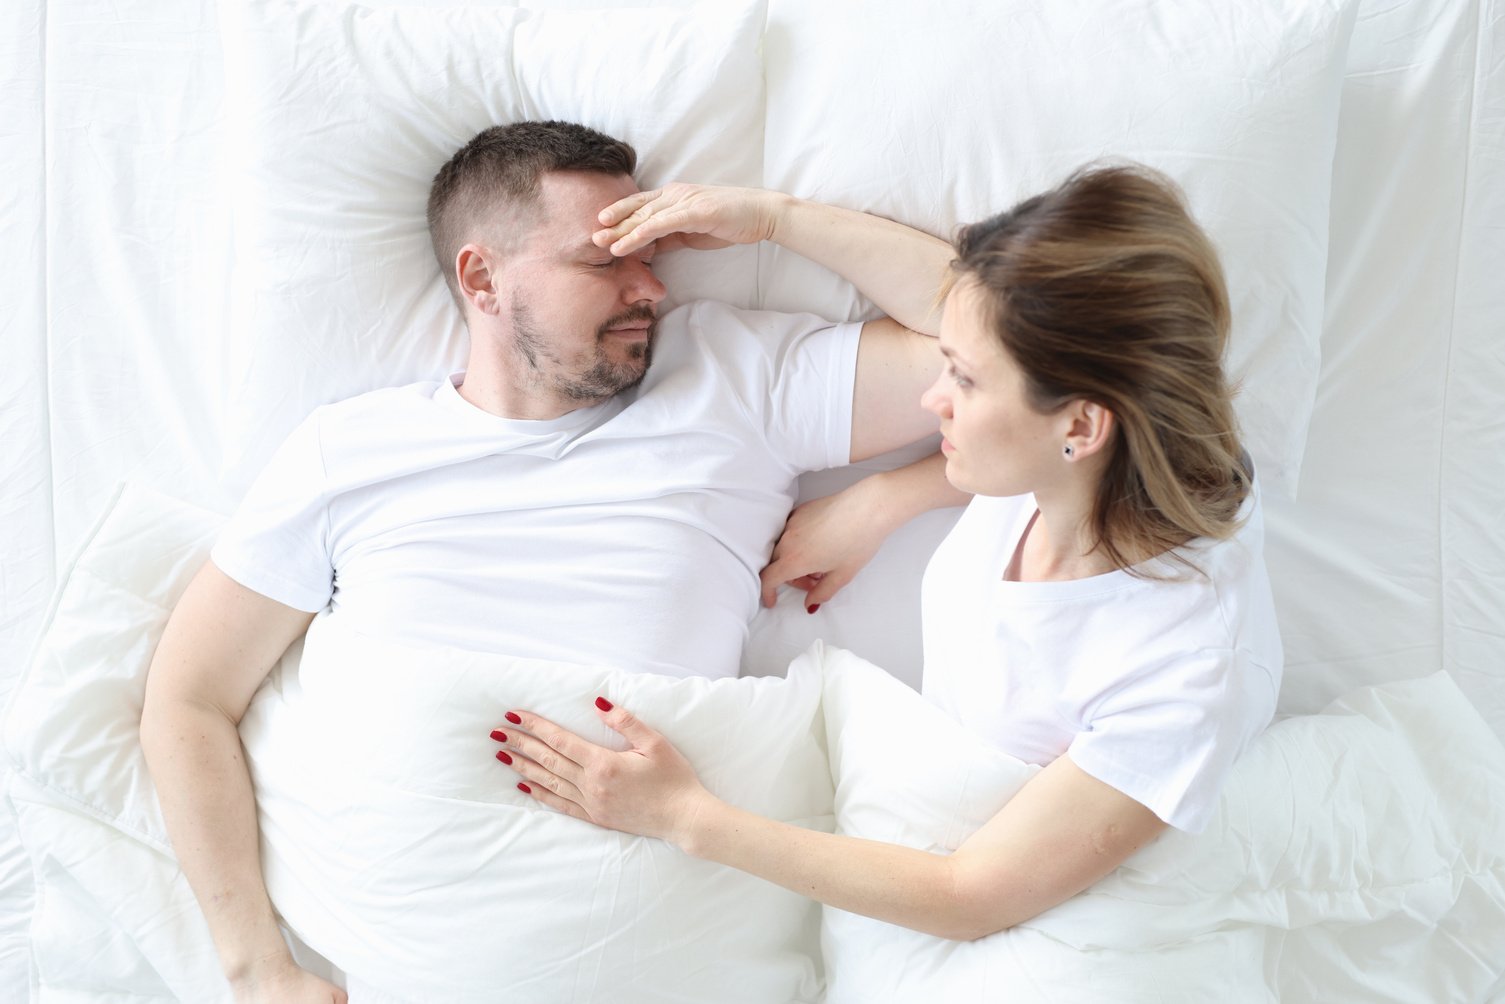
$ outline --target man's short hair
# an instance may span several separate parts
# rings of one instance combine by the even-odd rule
[[[540,176],[554,171],[580,171],[616,176],[634,174],[637,157],[632,145],[576,123],[550,120],[519,122],[485,129],[455,153],[433,178],[427,206],[427,218],[434,252],[452,294],[464,309],[454,265],[459,249],[475,236],[477,224],[494,218],[500,208],[525,211],[538,204]]]

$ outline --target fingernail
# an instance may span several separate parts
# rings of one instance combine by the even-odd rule
[[[500,730],[494,730],[490,733],[490,737],[497,742],[507,742],[507,734]]]
[[[610,712],[614,708],[613,704],[602,697],[597,697],[595,701],[595,705],[604,712]]]
[[[515,725],[519,725],[522,724],[521,718],[516,713],[509,711],[504,716],[506,720]]]
[[[516,786],[519,790],[525,793],[530,794],[532,793],[531,789],[526,783],[519,782]]]
[[[498,760],[505,764],[510,765],[513,763],[513,758],[505,751],[497,751],[495,755]]]
[[[812,604],[807,606],[807,614],[815,614],[820,608],[820,604]]]

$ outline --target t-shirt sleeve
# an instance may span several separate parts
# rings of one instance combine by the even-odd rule
[[[699,325],[708,348],[721,358],[731,388],[775,455],[795,473],[847,465],[850,457],[852,405],[861,322],[834,323],[814,315],[740,310],[707,300],[697,305]]]
[[[218,568],[241,585],[290,607],[316,613],[327,605],[334,589],[328,511],[327,480],[319,436],[320,414],[317,410],[290,434],[258,477],[219,535],[209,557]]]
[[[1237,649],[1208,649],[1188,654],[1103,696],[1086,729],[1077,735],[1066,751],[1078,768],[1140,802],[1174,828],[1193,833],[1204,830],[1217,807],[1219,794],[1237,758],[1269,723],[1274,713],[1274,697],[1268,674]]]

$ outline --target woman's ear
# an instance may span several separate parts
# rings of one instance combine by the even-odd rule
[[[1102,452],[1111,441],[1116,422],[1116,418],[1112,411],[1098,402],[1081,398],[1068,406],[1069,425],[1066,438],[1066,447],[1070,450],[1065,454],[1068,459],[1080,459]]]
[[[481,314],[499,315],[501,311],[500,298],[495,284],[494,253],[488,248],[475,244],[466,244],[458,251],[455,264],[458,284],[462,299],[470,304]]]

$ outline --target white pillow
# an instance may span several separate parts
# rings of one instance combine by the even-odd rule
[[[591,703],[605,694],[672,738],[712,791],[759,814],[829,830],[832,784],[819,734],[820,667],[807,657],[784,679],[680,679],[446,649],[402,647],[365,638],[323,616],[310,629],[298,668],[286,663],[253,704],[240,728],[257,788],[267,886],[279,913],[303,940],[358,982],[400,1000],[490,1001],[499,995],[535,1001],[783,1002],[819,999],[818,906],[806,898],[737,871],[688,857],[664,842],[604,830],[545,808],[515,789],[517,775],[496,762],[490,733],[512,707],[536,712],[599,743],[621,748],[621,740],[599,723]]]
[[[305,645],[295,645],[253,702],[240,728],[259,791],[265,873],[274,902],[296,935],[356,980],[396,999],[495,1000],[499,985],[519,999],[585,1002],[612,996],[661,1001],[815,1001],[820,989],[817,904],[758,879],[690,858],[665,844],[596,828],[538,806],[512,787],[517,778],[495,761],[489,733],[509,707],[527,707],[606,743],[614,740],[589,710],[595,695],[606,694],[661,728],[693,758],[708,786],[756,812],[829,830],[832,792],[819,721],[820,668],[808,658],[789,680],[684,680],[351,641],[330,658],[331,621],[319,620]],[[174,859],[137,735],[146,673],[169,612],[205,558],[224,517],[132,485],[118,494],[65,578],[34,660],[18,683],[3,725],[5,750],[19,777],[11,792],[41,887],[33,951],[54,990],[173,993],[183,999],[222,999],[227,992],[206,924]],[[100,917],[100,951],[77,958],[79,916]],[[355,673],[332,679],[342,651]],[[297,672],[304,649],[314,652],[308,673]]]
[[[226,76],[226,134],[233,137],[229,199],[234,207],[235,253],[225,406],[226,484],[236,498],[291,428],[317,405],[373,389],[454,372],[465,362],[464,327],[432,257],[424,210],[431,178],[453,152],[484,127],[523,119],[558,118],[582,122],[635,144],[645,187],[681,176],[728,184],[757,185],[761,178],[763,83],[759,50],[764,14],[761,0],[707,3],[684,9],[536,10],[517,8],[375,9],[307,0],[221,0]],[[673,304],[709,295],[746,307],[754,299],[756,248],[735,248],[666,260],[660,268]]]
[[[1237,406],[1266,489],[1284,497],[1294,494],[1318,377],[1331,172],[1340,84],[1355,5],[1338,0],[1242,0],[1213,4],[1192,0],[1004,1],[985,4],[890,4],[875,18],[862,0],[772,0],[765,54],[769,83],[764,181],[772,188],[885,215],[950,238],[956,225],[987,216],[1060,182],[1073,169],[1106,155],[1141,160],[1177,178],[1221,251],[1236,312],[1230,366],[1244,387]],[[852,287],[780,248],[767,247],[759,264],[764,307],[808,309],[840,319],[871,315]]]
[[[822,936],[830,1003],[977,999],[979,988],[1053,1001],[1115,1001],[1308,999],[1313,988],[1334,999],[1360,999],[1376,985],[1363,980],[1377,974],[1404,999],[1478,999],[1505,968],[1492,949],[1505,926],[1505,751],[1445,673],[1431,678],[1360,691],[1323,714],[1281,721],[1260,737],[1235,767],[1210,828],[1199,836],[1169,831],[1092,889],[1010,930],[968,943],[947,941],[834,909],[824,911]],[[823,706],[836,791],[837,831],[946,854],[992,816],[1036,770],[988,747],[886,674],[845,652],[828,649]],[[1279,963],[1265,970],[1267,940]]]

